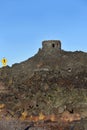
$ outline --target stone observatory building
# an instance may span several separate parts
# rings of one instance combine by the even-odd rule
[[[46,42],[46,40],[42,42],[42,49],[47,50],[51,50],[49,49],[53,50],[57,49],[55,50],[61,50],[61,41],[59,40],[47,40]]]

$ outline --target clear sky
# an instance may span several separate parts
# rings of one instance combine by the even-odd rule
[[[37,53],[38,49],[42,47],[41,42],[44,40],[61,40],[63,49],[69,51],[81,50],[87,52],[87,0],[0,0],[0,60],[5,56],[8,60],[8,65],[11,65],[15,63],[18,63],[22,61],[27,59]],[[0,61],[0,68],[2,66]]]

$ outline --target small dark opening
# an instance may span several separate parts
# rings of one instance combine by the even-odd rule
[[[73,70],[70,68],[68,68],[68,72],[71,72]]]
[[[29,108],[32,109],[34,107],[30,105]]]
[[[73,108],[72,110],[69,111],[72,115],[74,112]]]
[[[36,108],[37,107],[40,105],[36,104]]]
[[[60,74],[60,70],[58,73]]]
[[[68,68],[68,70],[71,70],[71,68]]]
[[[55,46],[55,44],[52,44],[53,49]]]

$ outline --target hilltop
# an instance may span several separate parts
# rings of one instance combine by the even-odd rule
[[[50,115],[53,114],[58,115],[58,116],[63,114],[64,112],[68,112],[74,114],[79,114],[80,118],[87,118],[87,65],[87,52],[77,51],[74,52],[62,50],[61,45],[61,41],[57,40],[47,40],[49,41],[44,41],[42,42],[42,46],[34,56],[18,64],[18,63],[15,64],[11,67],[7,66],[0,69],[0,104],[5,106],[1,108],[3,114],[8,117],[18,118],[22,118],[22,113],[26,111],[27,115],[27,117],[32,115],[37,116],[42,112],[46,115]]]

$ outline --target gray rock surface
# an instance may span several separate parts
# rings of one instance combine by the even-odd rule
[[[0,69],[0,114],[10,118],[17,118],[17,119],[21,117],[23,112],[27,111],[27,116],[34,115],[39,115],[40,111],[47,115],[54,114],[59,115],[63,113],[64,111],[68,111],[71,114],[77,113],[80,114],[81,118],[83,119],[87,118],[87,69],[87,53],[85,52],[78,51],[72,52],[68,52],[61,49],[61,44],[57,45],[56,40],[53,44],[53,41],[44,42],[47,44],[50,42],[50,47],[48,44],[47,49],[45,44],[43,45],[42,49],[40,49],[36,55],[21,63],[17,64],[15,64],[11,67],[7,66]],[[11,122],[3,122],[6,124],[4,124],[0,122],[0,126],[2,130],[6,128],[7,129],[9,129],[8,126],[11,127],[14,123],[14,128],[10,128],[10,129],[14,130],[18,125],[15,126],[15,122],[13,120],[13,124],[8,124]],[[82,125],[84,125],[84,130],[87,127],[85,121],[84,121]],[[20,123],[16,122],[20,125],[20,128],[18,130],[22,129]],[[6,105],[2,109],[2,104]],[[74,127],[76,127],[80,128],[78,125]],[[32,130],[37,128],[31,128]],[[73,128],[76,129],[78,128]]]

